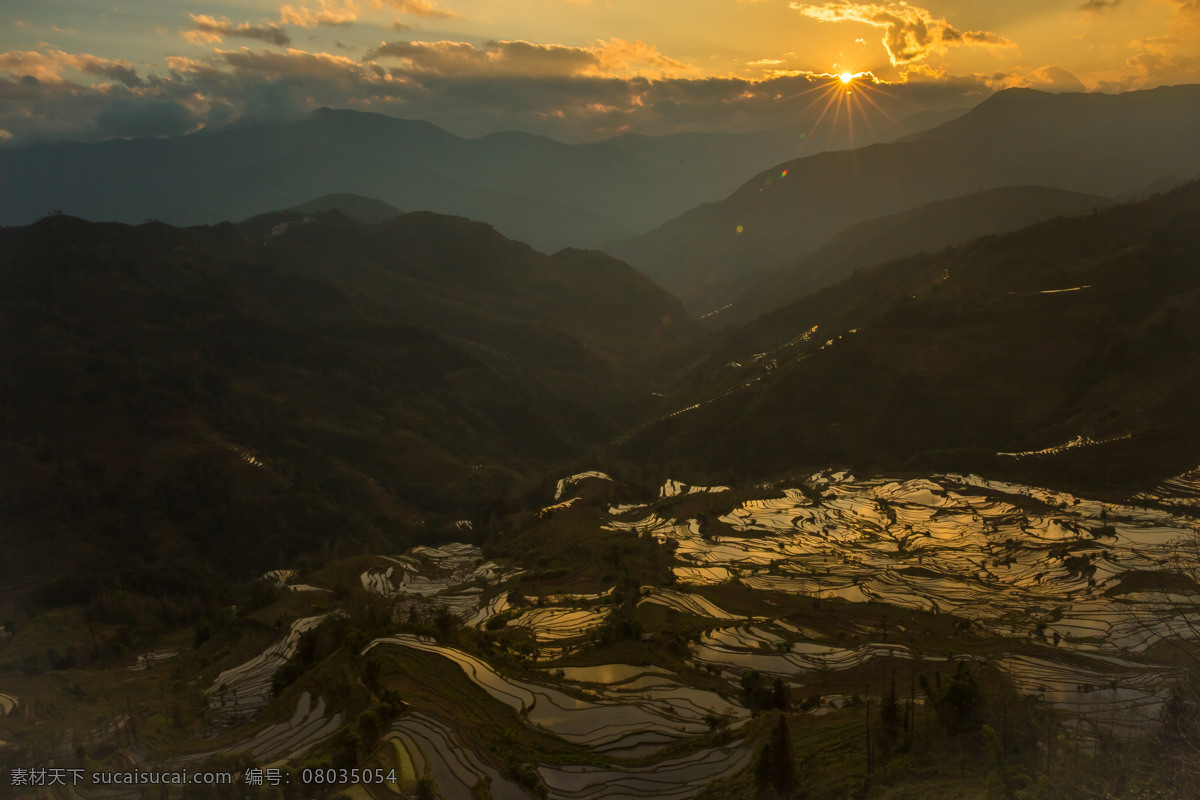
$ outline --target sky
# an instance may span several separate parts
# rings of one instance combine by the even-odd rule
[[[889,114],[969,107],[998,89],[1023,86],[1052,91],[1124,91],[1200,81],[1200,0],[931,0],[918,3],[781,0],[259,0],[237,4],[212,0],[5,0],[0,15],[0,147],[56,139],[84,140],[181,134],[242,119],[287,119],[325,105],[428,120],[466,137],[517,128],[572,141],[596,140],[624,132],[663,134],[685,131],[757,130],[786,126],[800,104],[810,105],[837,88],[890,98]]]

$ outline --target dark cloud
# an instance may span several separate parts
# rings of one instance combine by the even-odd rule
[[[81,69],[86,73],[97,75],[115,80],[129,87],[141,86],[143,82],[132,67],[127,65],[110,63],[105,64],[86,65]]]
[[[1120,4],[1123,0],[1088,0],[1078,8],[1079,10],[1093,12],[1100,12],[1115,7]]]
[[[61,73],[66,70],[73,70],[86,74],[114,80],[127,87],[137,87],[142,85],[142,80],[128,61],[102,58],[88,54],[73,54],[52,48],[45,52],[35,51],[11,51],[0,53],[0,71],[6,71],[15,76],[31,76],[41,81],[62,81]]]
[[[227,17],[218,19],[208,15],[189,14],[192,26],[181,34],[192,43],[203,44],[216,43],[225,38],[242,38],[262,41],[283,47],[291,44],[291,39],[284,30],[275,25],[253,25],[244,22],[235,26]]]
[[[375,60],[385,58],[402,60],[406,70],[452,74],[487,74],[568,75],[599,67],[600,60],[596,53],[586,48],[533,44],[519,41],[511,42],[490,41],[478,48],[466,42],[441,41],[437,42],[404,41],[384,44],[370,51],[364,56],[364,60]]]
[[[155,99],[146,100],[122,99],[107,106],[96,117],[96,126],[99,132],[107,138],[157,137],[186,133],[197,128],[199,121],[190,109],[174,101]]]

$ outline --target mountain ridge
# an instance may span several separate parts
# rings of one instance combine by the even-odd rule
[[[428,535],[451,515],[468,516],[478,497],[520,491],[523,483],[609,436],[647,407],[661,382],[656,360],[698,334],[676,301],[637,272],[604,254],[572,251],[546,256],[479,223],[420,211],[368,226],[331,211],[267,213],[244,223],[182,229],[152,222],[135,227],[53,215],[29,227],[0,229],[0,321],[9,343],[0,354],[1,450],[13,458],[0,499],[10,536],[5,569],[61,574],[112,567],[119,575],[133,550],[148,571],[187,558],[257,569],[276,558],[280,547],[304,553]],[[41,542],[60,541],[60,557],[51,564]]]
[[[1200,137],[1200,84],[1116,95],[1088,95],[1086,101],[1030,90],[999,92],[965,115],[911,138],[849,151],[829,152],[785,162],[759,173],[721,201],[695,207],[649,233],[607,244],[605,248],[637,267],[680,297],[692,313],[700,315],[729,303],[745,285],[774,270],[787,268],[817,249],[834,233],[860,221],[979,190],[1026,184],[1111,196],[1126,190],[1139,189],[1168,174],[1200,176],[1200,154],[1188,144]],[[1056,121],[1068,119],[1067,133],[1047,133]],[[1078,101],[1088,106],[1088,115],[1072,112]]]
[[[913,256],[874,267],[723,334],[686,385],[665,404],[665,410],[685,409],[628,435],[613,456],[666,469],[687,479],[691,468],[711,480],[727,480],[732,473],[764,478],[781,470],[847,463],[864,470],[942,470],[987,472],[1035,481],[1072,480],[1104,486],[1149,486],[1191,468],[1200,433],[1189,410],[1200,376],[1185,356],[1200,345],[1200,333],[1189,310],[1200,301],[1199,182],[1167,194],[1087,215],[1049,221],[933,254]],[[1111,442],[1095,451],[1073,450],[1042,458],[1017,458],[999,453],[1036,452],[1077,438]]]
[[[221,129],[205,129],[177,137],[116,140],[93,143],[41,143],[0,150],[0,178],[10,190],[0,200],[0,224],[27,224],[54,210],[87,218],[137,223],[152,217],[176,224],[205,224],[240,219],[275,208],[286,208],[329,193],[353,193],[377,198],[400,208],[429,210],[483,220],[547,253],[568,246],[585,247],[628,233],[685,209],[698,196],[718,196],[751,172],[796,146],[786,138],[765,137],[760,146],[745,147],[745,134],[717,147],[727,155],[718,163],[692,157],[686,167],[638,154],[647,147],[613,146],[605,142],[573,145],[529,133],[505,132],[468,140],[429,123],[358,111],[323,109],[288,123],[245,120]],[[710,149],[711,139],[680,138],[684,151]]]
[[[761,314],[837,282],[859,269],[923,252],[930,253],[983,236],[1006,233],[1049,218],[1087,214],[1114,203],[1112,198],[1038,186],[1012,186],[983,190],[929,203],[907,210],[857,223],[830,238],[817,250],[793,266],[774,272],[740,294],[730,308],[717,315],[716,322],[726,325],[749,321]]]

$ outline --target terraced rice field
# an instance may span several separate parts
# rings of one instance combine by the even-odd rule
[[[393,580],[394,566],[389,566],[385,568],[377,568],[363,572],[360,576],[360,581],[363,589],[371,593],[386,597],[397,595],[397,589]]]
[[[697,520],[667,520],[652,514],[639,520],[611,520],[608,527],[642,533],[678,544],[676,574],[681,583],[695,575],[697,585],[711,585],[721,576],[756,590],[793,592],[948,613],[976,620],[999,633],[1045,640],[1056,632],[1068,646],[1105,651],[1137,651],[1160,639],[1193,635],[1182,622],[1200,606],[1200,596],[1166,596],[1160,604],[1132,601],[1117,589],[1124,573],[1169,570],[1195,538],[1194,521],[1160,509],[1099,503],[1041,489],[989,481],[973,476],[942,476],[935,480],[863,481],[816,476],[826,497],[817,505],[796,489],[784,490],[778,498],[744,502],[719,519],[739,535],[705,537]]]
[[[272,725],[253,733],[243,740],[216,750],[206,750],[171,759],[161,763],[140,762],[144,768],[161,770],[174,769],[223,753],[250,753],[260,765],[277,765],[302,755],[312,747],[331,736],[342,726],[342,715],[339,711],[329,715],[324,699],[318,697],[315,701],[307,690],[301,695],[291,716],[287,721]]]
[[[725,486],[693,486],[674,480],[667,480],[660,489],[659,496],[662,499],[688,494],[703,493],[715,493],[731,491],[731,487]]]
[[[463,620],[467,626],[479,628],[491,618],[508,610],[509,604],[507,592],[502,592],[481,605],[470,615]]]
[[[746,616],[727,612],[705,597],[696,594],[679,592],[671,589],[658,587],[643,587],[638,604],[643,605],[647,603],[661,605],[687,614],[719,620],[746,620]]]
[[[478,796],[472,793],[477,784],[486,782],[494,800],[529,800],[531,795],[487,763],[472,749],[464,745],[451,729],[432,717],[419,713],[409,713],[396,722],[385,739],[392,743],[402,787],[411,784],[410,792],[415,790],[416,779],[427,775],[435,781],[443,800],[474,800]]]
[[[578,498],[572,498],[541,508],[538,512],[538,517],[543,517],[554,512],[569,508],[580,502]]]
[[[1149,658],[1157,643],[1197,637],[1200,602],[1196,523],[1169,505],[1104,503],[1050,490],[959,474],[911,480],[858,480],[844,472],[813,475],[806,489],[780,488],[773,497],[739,502],[728,494],[718,523],[669,516],[681,495],[730,491],[667,481],[657,503],[609,505],[601,525],[611,531],[648,536],[674,545],[674,586],[642,586],[637,605],[647,620],[662,620],[658,606],[685,616],[698,637],[687,643],[687,665],[704,673],[630,664],[548,667],[535,679],[509,677],[478,656],[408,634],[376,639],[365,648],[401,647],[447,660],[493,699],[512,709],[528,727],[590,749],[610,765],[542,765],[537,769],[552,798],[590,800],[625,798],[694,798],[709,782],[750,766],[754,755],[744,742],[673,749],[665,760],[663,749],[697,739],[719,723],[736,733],[751,719],[737,683],[751,669],[799,688],[843,684],[918,664],[945,670],[958,661],[991,662],[1021,692],[1040,696],[1076,729],[1125,735],[1153,725],[1177,672]],[[450,544],[382,558],[358,577],[364,590],[391,600],[396,616],[445,608],[474,628],[503,613],[507,628],[528,631],[543,661],[589,648],[592,634],[612,618],[614,587],[588,594],[546,595],[514,608],[508,600],[519,570],[484,561],[478,547]],[[515,800],[532,795],[497,769],[491,756],[474,750],[469,737],[428,713],[406,713],[384,737],[405,792],[429,775],[447,800],[472,800],[486,781],[492,797]],[[838,640],[816,620],[776,619],[780,593],[950,615],[988,640],[987,657],[942,647],[934,654],[880,636],[880,630],[841,612]],[[243,721],[267,703],[272,673],[294,652],[299,635],[325,617],[294,622],[289,634],[255,658],[218,676],[209,691],[215,719]],[[268,727],[233,748],[265,761],[293,755],[329,735],[342,721],[305,693],[290,721]],[[601,473],[583,472],[560,481],[547,514],[574,504],[583,520],[589,506],[570,492],[582,480],[611,480]],[[820,688],[825,703],[812,713],[829,713],[847,701]]]
[[[298,573],[298,570],[286,569],[278,569],[267,572],[260,578],[276,586],[278,588],[282,588],[295,578]]]
[[[473,627],[482,625],[492,616],[506,609],[507,603],[495,597],[485,601],[485,591],[477,584],[492,586],[518,574],[521,570],[507,569],[493,562],[484,562],[478,547],[459,543],[450,543],[437,548],[421,546],[414,548],[409,555],[380,558],[390,563],[385,566],[372,567],[360,574],[360,583],[364,590],[376,595],[397,600],[393,616],[398,620],[406,620],[414,614],[420,618],[429,618],[444,609]]]
[[[507,621],[508,627],[523,627],[529,629],[537,642],[555,642],[567,639],[577,638],[599,628],[607,621],[611,614],[612,608],[584,609],[552,608],[533,608]]]
[[[665,713],[697,722],[707,722],[710,717],[722,718],[735,729],[749,719],[751,712],[721,694],[684,685],[668,670],[651,666],[637,667],[626,665],[599,665],[590,667],[563,668],[560,673],[563,680],[577,684],[586,696],[623,703],[631,703],[658,708]]]
[[[586,471],[559,480],[556,486],[554,498],[556,502],[562,499],[567,491],[576,484],[583,480],[591,478],[611,482],[612,478],[603,472],[593,471]]]
[[[701,750],[686,756],[661,761],[652,765],[638,768],[601,768],[585,766],[543,767],[538,770],[550,791],[550,797],[563,800],[621,800],[643,798],[655,798],[661,800],[690,800],[714,780],[735,773],[749,765],[753,755],[749,749],[737,746]]]
[[[220,673],[208,689],[210,720],[215,727],[232,727],[256,716],[270,702],[272,681],[276,671],[295,654],[301,636],[307,631],[313,629],[337,611],[295,620],[286,635],[257,656],[238,666]]]
[[[793,683],[803,686],[807,679],[819,677],[829,672],[854,669],[878,658],[885,658],[912,661],[919,655],[903,644],[871,643],[852,648],[842,648],[809,641],[791,641],[768,630],[752,626],[742,626],[735,628],[720,628],[709,631],[693,646],[692,655],[697,662],[735,671],[754,669],[761,673],[789,678]],[[924,663],[945,663],[951,659],[945,656],[923,654],[919,656]]]
[[[1163,503],[1169,505],[1194,508],[1200,504],[1200,467],[1198,467],[1166,480],[1151,491],[1137,495],[1134,499]]]
[[[1176,670],[1092,655],[1069,662],[1061,659],[1039,658],[1027,655],[1008,655],[995,661],[1000,669],[1008,674],[1015,687],[1024,693],[1039,695],[1065,718],[1080,721],[1094,729],[1104,729],[1123,735],[1152,728],[1158,721],[1162,705],[1168,694],[1169,687],[1181,677]]]
[[[272,725],[245,741],[227,749],[228,752],[250,752],[261,763],[268,763],[279,760],[297,757],[314,745],[332,735],[342,724],[341,712],[326,715],[326,703],[321,697],[314,703],[308,691],[302,694],[290,719],[286,722]]]
[[[690,647],[690,662],[727,680],[728,695],[693,686],[664,668],[613,664],[550,670],[545,683],[511,679],[469,654],[406,635],[378,640],[370,646],[401,646],[436,654],[453,662],[494,699],[514,709],[531,726],[617,759],[652,756],[667,745],[703,734],[715,717],[737,730],[750,716],[736,700],[740,675],[751,668],[800,688],[916,663],[943,669],[960,660],[992,661],[1020,691],[1041,696],[1066,719],[1083,728],[1127,734],[1152,725],[1177,673],[1144,657],[1148,647],[1169,638],[1192,637],[1200,599],[1177,581],[1166,591],[1153,591],[1154,575],[1177,569],[1198,533],[1192,520],[1161,508],[1094,501],[1040,488],[953,474],[918,480],[857,480],[846,473],[824,473],[810,479],[822,496],[815,502],[799,489],[782,488],[775,497],[733,504],[712,529],[698,519],[671,519],[651,505],[610,505],[604,527],[675,543],[675,588],[643,586],[638,606],[660,606],[706,621],[709,627]],[[743,599],[734,613],[706,595],[706,588],[735,583],[761,594],[763,611],[771,609],[773,593],[782,592],[953,615],[1022,647],[987,657],[945,651],[930,654],[896,642],[870,641],[875,629],[863,628],[855,645],[839,646],[824,633],[744,610],[752,600]],[[737,743],[639,767],[542,766],[539,771],[554,798],[693,797],[712,779],[745,768],[750,750]],[[544,658],[587,647],[581,638],[608,618],[610,591],[584,596],[547,596],[506,623],[530,630]],[[411,715],[405,747],[438,768],[452,796],[470,797],[471,778],[488,767],[434,720]],[[474,626],[511,610],[504,588],[463,615]],[[660,493],[663,499],[714,490],[669,481]],[[435,575],[427,553],[410,556],[411,574]],[[828,713],[846,699],[831,695],[814,713]],[[465,548],[437,561],[471,558]]]
[[[909,481],[857,480],[844,473],[813,475],[811,480],[824,495],[818,503],[797,489],[782,489],[778,497],[740,503],[719,519],[737,535],[708,535],[698,519],[670,520],[651,512],[638,519],[611,519],[606,526],[676,543],[676,581],[700,587],[736,582],[756,591],[794,593],[952,614],[1002,636],[1026,640],[1049,653],[1042,659],[1010,655],[999,660],[1023,689],[1044,694],[1059,709],[1122,716],[1124,728],[1149,724],[1166,695],[1175,674],[1136,657],[1158,642],[1198,637],[1200,595],[1169,581],[1170,591],[1130,591],[1123,581],[1135,575],[1137,586],[1153,585],[1157,574],[1177,573],[1185,563],[1195,572],[1196,521],[1161,508],[1099,502],[1045,489],[956,474]],[[845,649],[805,640],[778,623],[716,627],[691,648],[695,662],[736,671],[750,669],[781,676],[801,685],[814,674],[856,668],[876,658],[915,659],[904,646],[882,643]],[[743,620],[696,594],[651,587],[640,602],[659,603],[718,623]],[[1107,696],[1075,688],[1109,686]],[[1115,668],[1112,657],[1137,659]]]
[[[138,655],[134,664],[126,668],[132,672],[143,671],[162,661],[169,660],[178,656],[179,651],[175,649],[165,649]]]
[[[595,700],[586,700],[550,686],[511,679],[501,675],[484,661],[463,652],[412,636],[405,635],[374,640],[365,650],[378,646],[400,646],[435,654],[451,660],[477,685],[498,701],[514,709],[532,726],[604,754],[628,757],[647,755],[678,739],[703,733],[708,730],[706,715],[715,713],[739,719],[748,713],[739,704],[711,692],[700,692],[678,683],[655,680],[649,685],[632,687]]]

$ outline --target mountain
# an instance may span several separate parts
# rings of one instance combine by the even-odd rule
[[[304,214],[335,210],[357,221],[371,224],[383,222],[401,214],[401,210],[380,200],[347,193],[335,193],[320,197],[295,206],[290,210]]]
[[[1200,152],[1189,144],[1200,137],[1200,86],[1177,86],[1115,95],[1050,94],[1031,90],[1008,90],[992,96],[963,116],[903,141],[847,151],[823,153],[780,164],[757,175],[724,200],[696,207],[649,233],[606,245],[606,250],[636,266],[679,297],[694,314],[705,314],[727,304],[762,276],[793,265],[815,251],[833,235],[859,222],[980,190],[1008,186],[1035,185],[1107,196],[1143,187],[1166,175],[1200,175]]]
[[[970,107],[946,109],[932,109],[915,112],[895,122],[881,139],[881,141],[891,141],[905,137],[912,136],[931,129],[951,120],[959,118],[970,111]]]
[[[242,224],[180,229],[153,222],[136,227],[53,216],[27,227],[0,229],[0,323],[7,343],[0,354],[0,441],[6,545],[4,575],[131,575],[125,586],[145,586],[154,571],[196,575],[190,565],[223,565],[235,575],[290,554],[409,538],[469,512],[479,498],[513,491],[551,465],[571,460],[638,418],[661,385],[659,360],[697,335],[678,302],[627,266],[601,253],[578,250],[545,256],[479,223],[420,211],[368,226],[334,212],[284,212],[257,217]]]
[[[1200,344],[1200,184],[1194,183],[1172,193],[1080,217],[1048,221],[1001,237],[988,237],[933,255],[922,255],[859,271],[849,279],[730,331],[663,411],[677,411],[630,435],[614,452],[636,464],[656,465],[684,478],[725,481],[732,475],[755,479],[810,466],[844,463],[863,470],[960,470],[1015,476],[1027,481],[1074,480],[1098,486],[1142,487],[1194,468],[1200,432],[1193,409],[1200,376],[1192,356]]]
[[[793,300],[839,282],[857,269],[924,252],[935,252],[985,235],[1009,232],[1053,217],[1082,215],[1112,204],[1111,198],[1038,186],[1020,186],[986,190],[927,204],[899,213],[858,223],[833,237],[815,252],[791,267],[772,273],[737,297],[730,307],[713,316],[716,322],[727,325],[748,322],[758,316]]]
[[[675,137],[621,137],[610,142],[570,145],[528,133],[496,133],[468,141],[428,123],[354,111],[322,109],[301,120],[278,123],[244,123],[163,139],[116,140],[91,144],[51,143],[0,150],[0,180],[8,189],[0,199],[0,224],[26,224],[54,210],[90,219],[138,223],[150,218],[184,226],[242,219],[272,209],[293,207],[314,197],[348,193],[372,197],[399,208],[438,211],[488,222],[505,234],[549,253],[565,246],[586,246],[653,227],[701,200],[719,198],[766,165],[803,152],[806,139],[782,131],[763,134],[686,134]]]
[[[329,194],[355,194],[376,198],[397,208],[436,211],[485,221],[506,235],[548,253],[566,246],[585,247],[647,231],[699,203],[721,198],[768,165],[825,149],[853,146],[855,138],[816,101],[790,115],[788,126],[762,131],[731,133],[690,132],[663,136],[624,134],[602,142],[567,144],[542,136],[509,130],[466,140],[429,123],[349,110],[320,109],[302,119],[285,122],[239,122],[182,136],[91,143],[51,143],[0,149],[0,182],[8,189],[0,199],[0,224],[27,224],[54,210],[89,219],[137,224],[149,218],[183,226],[241,219],[272,209],[286,208]],[[910,110],[912,104],[879,91],[873,104],[863,108],[856,122],[858,144],[875,140],[871,131],[884,131],[886,121]],[[899,128],[880,135],[899,136]]]
[[[374,114],[326,109],[295,122],[242,124],[165,139],[116,140],[92,144],[43,144],[0,152],[0,176],[11,189],[0,202],[0,222],[23,225],[54,209],[89,219],[139,223],[150,217],[172,224],[191,225],[243,219],[268,210],[286,208],[329,193],[349,193],[378,198],[399,208],[430,210],[486,220],[512,236],[547,250],[593,241],[629,229],[593,210],[571,202],[587,195],[576,191],[571,198],[545,196],[536,173],[524,185],[512,184],[504,159],[478,153],[480,144],[452,135],[433,125]],[[567,171],[579,180],[611,181],[621,188],[636,175],[640,181],[642,166],[618,153],[581,153]]]

